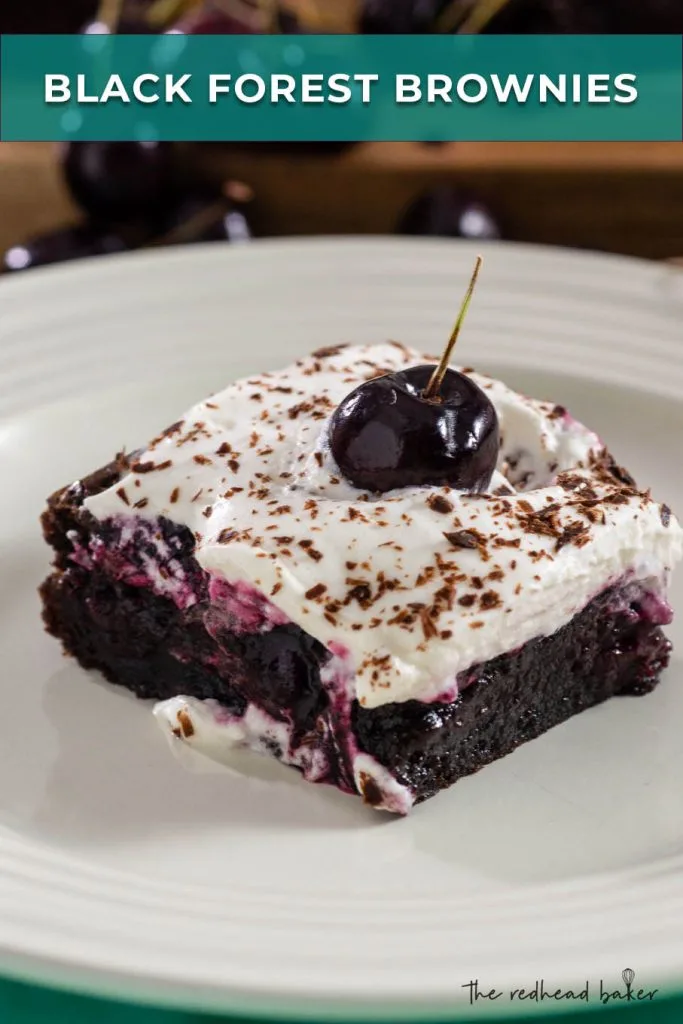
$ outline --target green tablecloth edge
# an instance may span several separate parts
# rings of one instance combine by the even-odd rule
[[[105,999],[89,995],[79,995],[43,984],[36,984],[0,977],[0,1023],[5,1024],[67,1024],[211,1024],[211,1020],[229,1022],[233,1024],[273,1024],[275,1017],[259,1015],[201,1013],[138,1004],[122,999]],[[578,1016],[595,1021],[600,1018],[607,1022],[622,1021],[634,1024],[683,1024],[683,995],[660,997],[651,1003],[616,1007],[595,1005],[564,1012],[547,1013],[540,1007],[510,1018],[520,1024],[536,1020],[558,1024],[575,1024]],[[459,1024],[491,1020],[486,1013],[479,1013],[473,1008],[456,1014],[452,1019]],[[363,1018],[359,1016],[353,1024],[364,1024]]]

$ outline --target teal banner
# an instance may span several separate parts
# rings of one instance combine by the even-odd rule
[[[682,36],[256,36],[252,35],[200,36],[169,34],[160,36],[4,36],[0,43],[0,139],[19,141],[110,140],[229,141],[452,141],[681,141],[683,121]]]

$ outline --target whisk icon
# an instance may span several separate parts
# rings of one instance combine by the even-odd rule
[[[622,971],[622,977],[626,986],[627,992],[627,998],[630,999],[632,985],[635,977],[635,973],[631,968],[627,968]]]

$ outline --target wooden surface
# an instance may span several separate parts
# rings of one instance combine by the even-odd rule
[[[60,177],[56,155],[56,147],[31,143],[13,143],[1,142],[0,147],[0,251],[4,252],[8,247],[21,241],[31,234],[38,233],[75,219],[78,215],[78,211],[70,199]]]
[[[436,183],[449,182],[486,199],[501,218],[505,237],[509,239],[592,248],[660,259],[683,253],[683,146],[679,144],[535,144],[460,143],[438,146],[401,143],[364,144],[332,160],[259,159],[251,154],[202,149],[201,161],[212,176],[240,176],[256,188],[267,224],[274,233],[293,234],[300,233],[391,232],[402,210],[420,191]]]
[[[542,144],[461,143],[436,146],[401,143],[376,143],[357,146],[338,156],[275,157],[222,147],[189,147],[185,157],[211,178],[240,178],[255,186],[258,219],[269,234],[375,233],[392,231],[402,209],[418,193],[436,182],[449,182],[486,199],[499,214],[506,238],[605,250],[665,259],[683,254],[683,146],[679,144]],[[78,215],[61,181],[55,147],[30,143],[0,143],[0,247],[2,251],[30,235],[72,220]]]

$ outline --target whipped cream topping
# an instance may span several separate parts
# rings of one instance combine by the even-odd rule
[[[367,707],[412,699],[425,701],[455,695],[473,666],[557,630],[604,588],[626,574],[655,592],[665,592],[670,570],[683,554],[683,532],[669,509],[639,491],[614,467],[598,437],[556,406],[522,396],[495,380],[465,369],[489,395],[500,417],[501,447],[497,470],[488,494],[468,495],[446,487],[406,488],[378,496],[355,489],[342,478],[328,450],[329,418],[340,401],[359,383],[377,375],[435,359],[395,343],[372,346],[343,346],[321,350],[285,369],[239,381],[194,407],[135,457],[130,470],[115,486],[86,500],[86,509],[98,519],[120,516],[164,517],[187,526],[195,537],[197,562],[214,576],[255,586],[282,615],[328,646],[343,646],[353,666],[355,695]]]
[[[162,731],[170,741],[174,752],[179,749],[178,743],[184,744],[210,760],[230,766],[232,752],[237,748],[245,748],[264,756],[273,756],[274,749],[280,762],[298,768],[306,782],[330,782],[329,765],[323,747],[304,742],[296,745],[291,725],[277,721],[253,704],[248,705],[243,715],[231,715],[215,701],[178,696],[155,704],[154,716]],[[346,786],[347,791],[359,793],[374,809],[405,815],[409,813],[414,804],[414,794],[372,756],[354,748],[349,753],[354,788]]]

